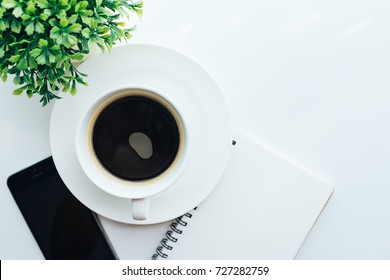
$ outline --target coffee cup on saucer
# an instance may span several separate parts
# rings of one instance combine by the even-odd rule
[[[186,132],[186,123],[180,110],[166,94],[157,90],[143,87],[120,87],[109,91],[86,108],[85,113],[80,120],[76,133],[76,152],[78,160],[84,172],[95,185],[104,191],[114,196],[128,198],[131,205],[131,214],[134,220],[147,220],[151,197],[168,189],[179,177],[186,161],[186,144],[188,140]]]
[[[64,182],[75,197],[86,206],[98,214],[109,219],[127,224],[148,225],[171,220],[184,214],[200,204],[213,190],[222,176],[229,161],[232,141],[232,129],[229,112],[225,98],[217,83],[209,73],[200,65],[187,56],[175,50],[160,46],[147,44],[130,44],[112,49],[110,53],[100,53],[89,59],[80,66],[80,71],[88,74],[89,87],[81,87],[75,96],[66,95],[53,106],[50,123],[50,146],[56,167]],[[160,170],[161,174],[149,179],[144,177],[137,181],[131,178],[122,179],[104,166],[93,149],[92,140],[93,120],[103,113],[106,105],[114,104],[114,96],[128,93],[138,91],[150,93],[146,97],[154,96],[157,103],[168,106],[178,124],[181,144],[175,159],[164,172]],[[124,142],[133,149],[137,156],[148,163],[148,154],[157,155],[158,148],[155,138],[142,130],[132,132],[124,138]],[[114,124],[110,123],[107,127],[114,128]],[[138,145],[139,141],[145,145]]]

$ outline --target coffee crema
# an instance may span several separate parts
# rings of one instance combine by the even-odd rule
[[[120,93],[115,95],[100,105],[93,116],[89,127],[90,145],[91,151],[104,169],[114,176],[122,180],[139,182],[158,178],[174,167],[183,147],[183,128],[181,120],[173,106],[164,99],[151,92],[135,90]]]

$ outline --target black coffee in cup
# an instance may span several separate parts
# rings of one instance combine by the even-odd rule
[[[172,168],[180,153],[183,143],[183,130],[179,116],[172,106],[162,98],[150,92],[142,91],[131,91],[113,97],[99,107],[92,121],[90,134],[92,150],[102,167],[117,178],[130,181],[140,181],[149,180],[160,176]]]

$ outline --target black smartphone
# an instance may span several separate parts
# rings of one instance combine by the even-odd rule
[[[54,164],[52,157],[49,157],[33,165],[10,176],[7,182],[9,188],[20,210],[43,254],[46,259],[64,260],[99,259],[113,260],[118,258],[109,241],[104,231],[96,214],[80,202],[67,188],[59,175]]]

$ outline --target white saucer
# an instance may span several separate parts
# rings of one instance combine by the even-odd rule
[[[217,85],[205,70],[197,64],[185,56],[172,50],[158,46],[142,44],[132,44],[115,48],[109,53],[95,55],[79,67],[81,71],[88,74],[87,81],[90,85],[86,87],[80,85],[75,96],[64,94],[64,99],[55,102],[52,113],[50,127],[50,141],[53,158],[56,166],[63,180],[73,194],[89,208],[101,215],[116,221],[133,224],[151,224],[170,220],[182,215],[196,206],[206,198],[217,184],[225,169],[229,158],[232,139],[230,123],[230,116],[224,98]],[[165,191],[152,197],[150,211],[148,219],[140,221],[132,218],[129,199],[121,198],[108,194],[92,183],[82,170],[78,162],[75,147],[75,139],[76,129],[80,119],[85,110],[85,104],[111,89],[122,86],[154,88],[167,93],[172,94],[172,98],[180,108],[188,121],[188,155],[187,162],[182,174],[174,184]]]

